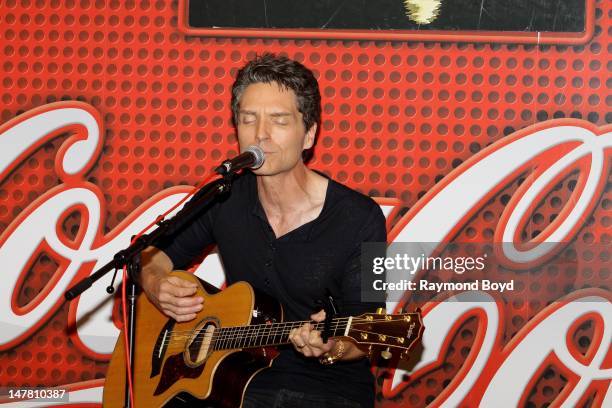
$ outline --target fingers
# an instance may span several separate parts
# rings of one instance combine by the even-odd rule
[[[298,352],[303,353],[304,349],[307,345],[300,334],[300,331],[305,325],[299,328],[295,328],[290,331],[289,339],[290,341]]]
[[[316,322],[321,322],[325,320],[326,316],[326,314],[324,310],[323,309],[318,312],[310,316],[311,319]]]
[[[313,330],[313,326],[308,323],[300,327],[291,330],[289,338],[297,351],[307,357],[318,357],[332,349],[335,344],[335,340],[330,340],[326,343],[323,342],[319,331]]]
[[[289,340],[292,344],[294,346],[295,350],[301,353],[301,349],[306,345],[297,339],[296,334],[297,329],[292,329],[290,332],[289,336]]]
[[[193,296],[197,291],[198,285],[193,282],[188,281],[175,276],[170,276],[160,281],[158,288],[156,302],[163,313],[179,322],[189,321],[195,318],[197,313],[203,308],[203,298],[200,296]]]
[[[172,312],[167,309],[164,309],[163,311],[165,315],[174,319],[175,321],[180,322],[184,322],[189,321],[193,319],[198,315],[194,314],[179,314],[181,315]]]
[[[183,317],[178,321],[186,321],[185,318],[189,316],[188,320],[195,318],[195,314],[204,308],[202,304],[197,305],[188,307],[180,307],[170,303],[166,303],[162,302],[160,304],[163,310],[163,311],[167,311],[171,312],[176,316]]]
[[[202,304],[204,298],[197,296],[181,297],[174,294],[166,288],[162,287],[160,290],[158,298],[161,303],[168,303],[174,305],[178,307],[189,307]]]
[[[290,340],[298,352],[308,357],[313,355],[313,351],[310,346],[309,341],[309,333],[314,332],[311,327],[311,325],[307,323],[299,328],[292,329],[290,333]]]
[[[161,283],[165,285],[165,289],[169,291],[173,295],[179,297],[191,296],[196,293],[198,286],[193,282],[188,281],[175,276],[171,276]]]
[[[331,350],[335,344],[335,340],[329,339],[327,343],[324,343],[319,331],[313,330],[308,334],[308,338],[307,342],[308,346],[312,352],[313,356],[318,357],[323,354]]]

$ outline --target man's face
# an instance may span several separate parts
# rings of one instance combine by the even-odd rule
[[[301,156],[303,150],[312,147],[316,130],[316,124],[307,132],[303,124],[302,115],[298,110],[296,97],[294,91],[282,89],[277,83],[255,83],[246,88],[240,100],[237,124],[237,135],[241,152],[251,145],[258,145],[265,153],[265,161],[262,167],[253,172],[258,175],[274,175],[289,171],[302,161]]]

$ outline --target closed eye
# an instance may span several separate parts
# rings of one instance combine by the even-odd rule
[[[241,115],[240,119],[240,123],[245,124],[250,124],[255,123],[256,119],[255,115],[247,114],[243,114],[245,115]]]
[[[282,112],[284,113],[275,113],[271,114],[272,122],[277,125],[288,125],[290,122],[291,115],[290,113],[286,113]]]

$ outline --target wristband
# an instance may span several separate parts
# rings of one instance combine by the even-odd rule
[[[338,343],[338,348],[337,353],[333,356],[328,353],[326,353],[319,358],[319,362],[324,365],[329,365],[333,364],[343,356],[345,349],[344,344],[342,340],[338,340],[337,345]]]

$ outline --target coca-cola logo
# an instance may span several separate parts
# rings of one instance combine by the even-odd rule
[[[128,244],[131,237],[184,197],[191,187],[173,187],[161,191],[140,205],[109,233],[104,233],[104,208],[103,191],[84,177],[99,158],[102,147],[102,123],[98,113],[89,105],[77,102],[61,102],[47,105],[18,116],[0,127],[0,180],[4,180],[26,158],[46,142],[68,132],[72,135],[63,142],[56,155],[55,170],[62,183],[33,200],[0,235],[0,263],[3,267],[3,283],[0,287],[0,350],[8,350],[29,338],[64,302],[63,293],[71,284],[107,262],[114,253]],[[442,242],[452,237],[476,211],[511,179],[530,167],[535,169],[511,198],[497,223],[494,240],[505,244],[499,257],[512,266],[543,261],[562,248],[563,244],[551,245],[570,241],[598,202],[604,189],[609,170],[612,135],[610,126],[600,128],[583,121],[566,119],[543,122],[514,133],[476,154],[441,181],[389,230],[389,240],[393,242]],[[594,384],[604,389],[598,402],[604,405],[612,403],[605,388],[610,386],[609,350],[612,339],[612,315],[611,294],[607,291],[594,289],[575,292],[542,310],[506,345],[501,340],[505,304],[486,293],[479,294],[490,302],[429,302],[424,307],[424,353],[411,375],[415,376],[438,362],[446,342],[456,323],[471,315],[478,317],[479,327],[474,345],[459,373],[435,400],[434,405],[487,405],[504,400],[510,406],[520,405],[525,399],[525,393],[547,361],[554,358],[570,373],[569,385],[555,398],[555,404],[576,405]],[[112,313],[112,298],[104,296],[106,283],[100,281],[70,305],[69,324],[79,323],[71,336],[75,345],[94,358],[108,358],[120,329],[108,318]],[[576,168],[580,173],[574,200],[570,200],[557,218],[529,243],[518,244],[517,234],[529,212],[554,181]],[[16,295],[34,256],[42,248],[55,257],[60,267],[40,293],[25,305],[17,305]],[[566,338],[572,327],[588,317],[597,321],[597,334],[591,347],[594,351],[584,358],[574,351]],[[59,226],[65,215],[77,209],[82,213],[81,226],[76,237],[68,238]],[[220,285],[224,279],[217,257],[209,256],[195,273],[206,271],[206,279]],[[404,372],[398,368],[383,386],[384,396],[392,396],[402,388]],[[101,401],[98,386],[91,389],[71,392],[71,401]],[[398,210],[398,200],[379,199],[384,211],[391,220]],[[389,304],[388,309],[399,308],[399,304]]]

